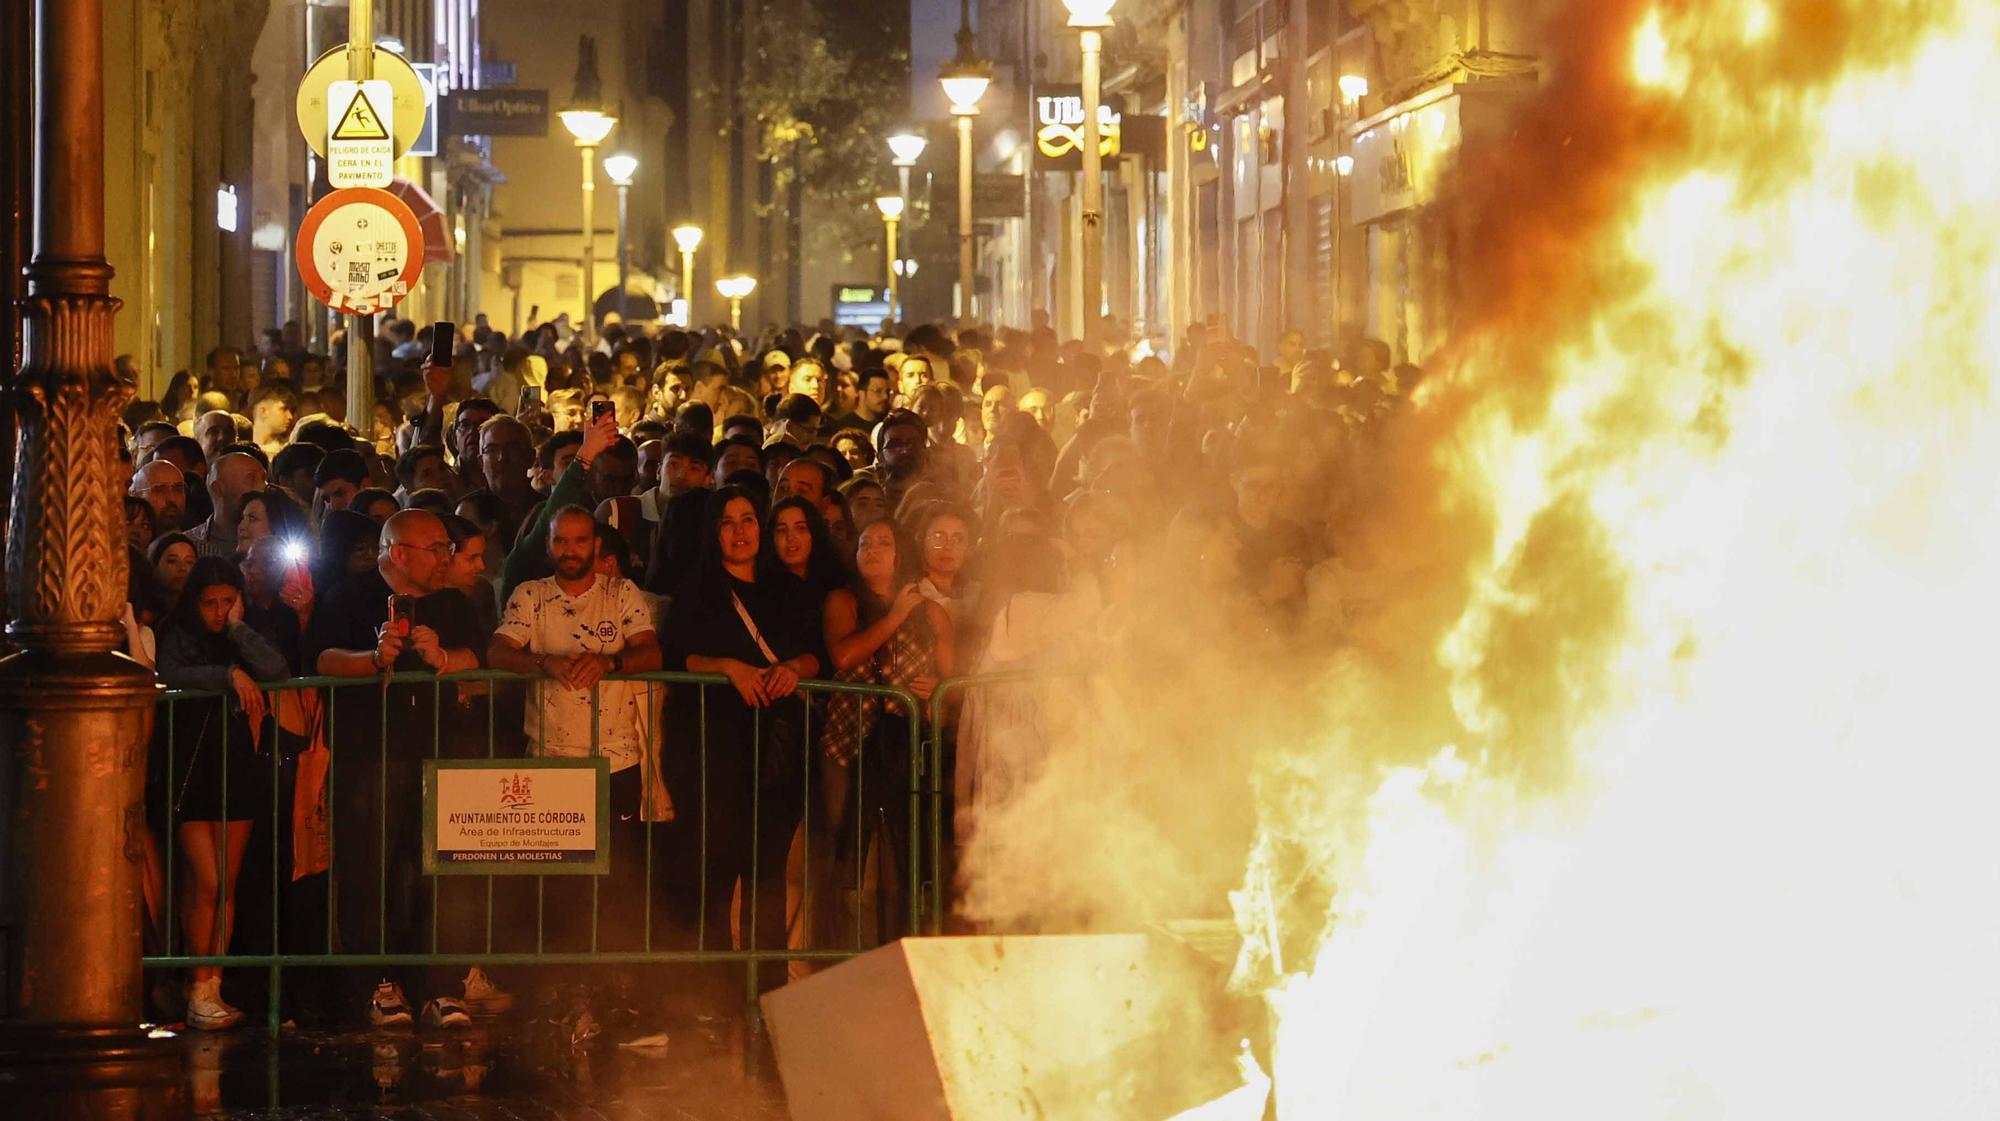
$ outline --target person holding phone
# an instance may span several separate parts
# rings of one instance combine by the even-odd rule
[[[334,880],[343,948],[360,953],[411,951],[428,948],[434,887],[421,877],[421,761],[432,754],[432,729],[448,740],[436,747],[444,756],[485,752],[484,705],[463,703],[456,688],[369,682],[333,689]],[[369,680],[393,673],[445,674],[478,669],[486,643],[476,608],[465,594],[449,587],[452,542],[440,518],[423,510],[397,512],[381,527],[377,570],[353,576],[329,593],[307,631],[308,662],[321,675]],[[421,975],[394,970],[373,987],[369,1018],[376,1027],[408,1024],[413,1017],[404,993]],[[424,1019],[436,1027],[463,1027],[471,1021],[462,1000],[443,995],[424,1008]],[[380,935],[377,916],[386,911],[386,940]]]

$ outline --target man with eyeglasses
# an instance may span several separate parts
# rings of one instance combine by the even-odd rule
[[[186,478],[179,467],[170,462],[155,459],[135,472],[129,487],[129,493],[144,500],[152,509],[155,533],[161,535],[182,530],[186,516],[189,490]]]
[[[459,688],[422,683],[381,686],[369,682],[333,689],[334,877],[343,953],[405,952],[429,949],[432,889],[421,876],[422,760],[432,755],[433,730],[450,742],[438,745],[441,755],[485,754],[484,706],[459,703]],[[314,614],[306,642],[310,665],[321,675],[365,679],[392,673],[446,674],[479,669],[486,642],[474,604],[463,592],[447,587],[452,545],[443,521],[427,511],[407,510],[394,515],[382,526],[377,572],[359,574],[337,587]],[[422,980],[421,971],[394,971],[373,988],[369,1019],[374,1026],[408,1025],[412,1018],[403,983]],[[463,1027],[471,1022],[461,1001],[442,996],[425,1009],[425,1021],[435,1027]],[[386,916],[386,941],[377,916]]]

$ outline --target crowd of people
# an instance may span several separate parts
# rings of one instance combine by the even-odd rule
[[[1390,365],[1387,346],[1357,337],[1336,357],[1287,334],[1270,363],[1214,325],[1191,328],[1171,358],[1057,339],[1051,330],[785,328],[757,337],[605,322],[591,339],[559,319],[510,338],[481,317],[447,341],[406,320],[389,320],[374,342],[375,413],[348,417],[343,344],[312,355],[294,323],[268,333],[255,355],[222,346],[127,415],[128,653],[198,698],[162,706],[149,763],[151,938],[193,954],[229,953],[254,834],[285,830],[285,940],[316,951],[627,949],[667,944],[777,948],[853,919],[832,889],[804,907],[798,881],[844,882],[861,863],[888,900],[907,836],[909,712],[892,700],[811,688],[814,680],[897,686],[926,701],[951,676],[1086,657],[1135,612],[1185,618],[1184,638],[1282,646],[1335,634],[1369,588],[1363,559],[1339,548],[1339,478],[1409,399],[1419,371]],[[584,876],[495,889],[420,875],[421,761],[491,755],[607,758],[613,823],[610,883],[595,893]],[[417,969],[369,977],[346,1007],[380,1024],[462,1025],[513,998],[478,966],[461,978]],[[958,834],[977,828],[979,807],[1033,769],[996,705],[953,707]],[[223,1029],[240,1021],[216,969],[200,969],[184,996],[190,1026]],[[527,685],[409,681],[482,668],[525,674]],[[659,670],[719,675],[728,684],[696,688],[634,678]],[[805,822],[822,843],[813,868],[786,869]],[[899,905],[875,906],[869,929],[894,937]],[[359,687],[272,687],[308,676],[354,680]],[[315,752],[331,755],[332,783],[316,777]]]

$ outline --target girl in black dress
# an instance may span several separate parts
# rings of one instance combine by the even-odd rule
[[[664,765],[693,883],[682,884],[678,892],[685,919],[698,920],[704,948],[730,947],[730,902],[738,880],[743,882],[742,946],[781,950],[786,944],[785,869],[789,846],[802,814],[808,754],[798,681],[818,675],[817,607],[802,581],[771,561],[762,547],[763,509],[750,491],[740,486],[723,486],[710,497],[702,558],[674,596],[662,635],[666,669],[725,675],[728,686],[675,687],[669,703]],[[760,970],[760,988],[775,986],[785,976],[782,967]]]
[[[158,674],[167,688],[219,692],[220,698],[179,702],[173,713],[173,758],[165,776],[165,792],[185,868],[180,911],[188,954],[226,954],[235,910],[236,881],[257,813],[270,808],[269,763],[261,757],[257,736],[271,734],[264,724],[268,708],[257,682],[282,680],[289,673],[285,657],[243,621],[243,580],[235,566],[224,558],[197,559],[158,639]],[[196,967],[187,1016],[191,1027],[210,1030],[231,1027],[243,1016],[219,999],[220,969]]]

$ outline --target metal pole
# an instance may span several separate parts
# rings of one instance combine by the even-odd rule
[[[1100,126],[1100,68],[1101,34],[1096,28],[1081,29],[1081,91],[1083,102],[1082,186],[1081,283],[1082,314],[1080,329],[1084,339],[1093,340],[1097,334],[1102,311],[1102,224],[1103,210]]]
[[[886,234],[886,272],[891,318],[898,318],[899,298],[899,287],[897,269],[898,242],[897,238],[898,220],[884,216]]]
[[[370,438],[373,426],[374,387],[372,369],[372,330],[363,330],[365,316],[349,315],[346,364],[348,423]],[[356,81],[367,81],[373,78],[373,35],[372,0],[350,0],[347,63],[348,79]]]
[[[595,252],[594,247],[594,165],[595,145],[582,145],[582,151],[583,263],[583,318],[579,329],[587,345],[595,342],[594,291]]]
[[[691,329],[695,326],[695,293],[693,285],[694,265],[694,254],[692,250],[682,249],[681,254],[681,291],[687,305],[687,327]]]
[[[904,202],[904,214],[910,214],[910,185],[912,169],[908,164],[898,166],[900,196]],[[892,278],[892,318],[899,323],[908,321],[900,296],[900,284]],[[891,276],[895,276],[895,259],[898,251],[892,247],[891,252]]]
[[[730,304],[730,319],[732,331],[740,334],[741,326],[741,315],[742,299],[738,297],[731,297]]]
[[[618,204],[618,235],[617,258],[619,293],[618,308],[622,322],[629,314],[629,305],[627,301],[626,287],[628,274],[627,243],[627,206],[628,184],[619,184],[617,188]]]
[[[136,1116],[142,1098],[173,1093],[164,1083],[178,1064],[136,1029],[142,1014],[140,841],[144,831],[145,731],[156,689],[151,672],[112,652],[122,642],[128,555],[118,527],[121,470],[112,450],[117,419],[136,391],[112,369],[114,318],[121,302],[109,294],[113,271],[104,258],[104,45],[102,0],[36,0],[32,20],[35,67],[31,173],[32,257],[26,267],[21,366],[5,384],[16,438],[7,541],[8,636],[17,652],[0,661],[0,797],[7,838],[0,866],[0,912],[9,916],[5,991],[0,996],[0,1078],[9,1118]]]
[[[973,319],[974,277],[974,256],[972,222],[973,134],[971,114],[957,116],[959,148],[959,188],[958,207],[959,245],[959,277],[960,295],[958,314],[962,323]]]

